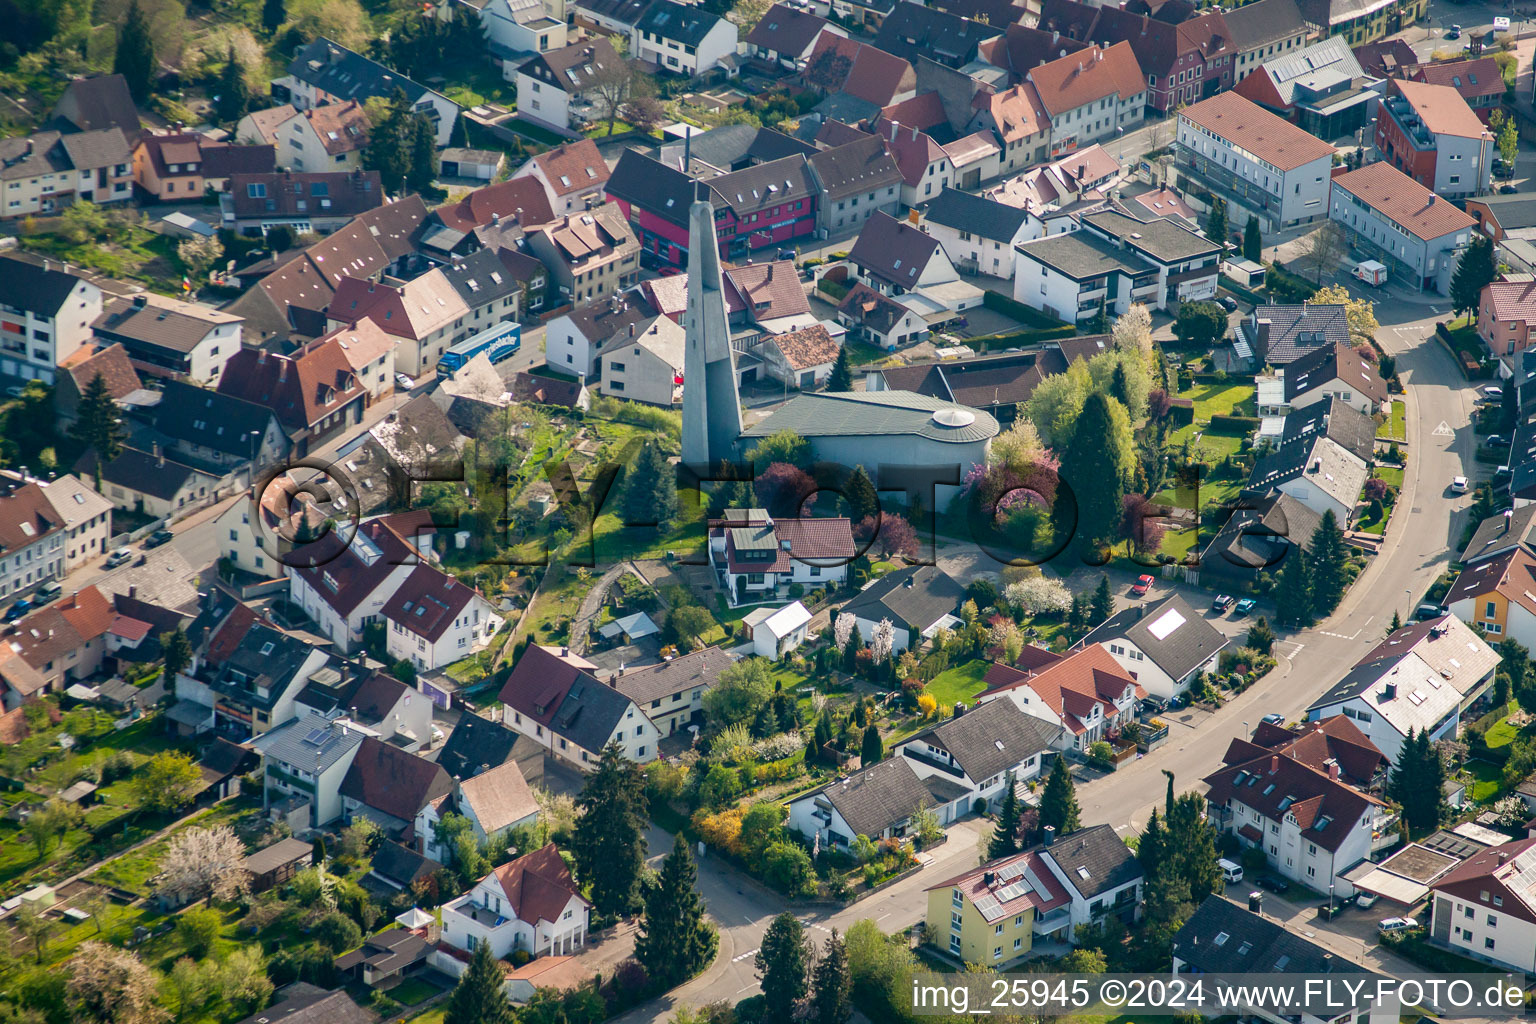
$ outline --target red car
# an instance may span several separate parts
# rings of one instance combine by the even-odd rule
[[[1136,582],[1131,589],[1131,593],[1135,596],[1141,597],[1146,595],[1154,583],[1154,578],[1150,575],[1145,574],[1138,577]]]

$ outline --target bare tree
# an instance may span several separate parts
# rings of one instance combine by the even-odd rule
[[[244,846],[227,825],[213,828],[192,828],[173,836],[161,863],[162,891],[179,895],[206,896],[209,901],[234,899],[249,890],[250,875],[243,866]]]
[[[841,89],[851,70],[853,62],[851,58],[838,51],[836,47],[832,46],[810,60],[802,71],[801,75],[804,82],[816,88],[825,94]]]
[[[1347,251],[1347,241],[1342,230],[1336,222],[1330,220],[1317,230],[1302,240],[1300,263],[1312,268],[1316,276],[1316,283],[1321,284],[1324,273],[1335,268],[1342,257]]]
[[[53,922],[39,913],[32,903],[23,903],[16,911],[14,917],[16,930],[26,939],[32,943],[37,963],[41,963],[44,951],[53,928]]]
[[[154,971],[140,961],[135,954],[93,939],[81,943],[69,964],[69,978],[65,989],[72,1020],[97,1024],[160,1024],[170,1016],[158,1003],[158,980]]]
[[[620,60],[596,66],[589,89],[594,104],[608,123],[608,134],[612,134],[620,112],[630,97],[636,75],[634,67],[628,61]]]

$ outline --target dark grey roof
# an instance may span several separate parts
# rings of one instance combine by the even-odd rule
[[[750,45],[772,50],[777,53],[797,57],[811,47],[829,22],[806,9],[799,9],[784,3],[776,3],[760,19],[743,41]]]
[[[756,162],[767,162],[795,155],[811,156],[818,152],[816,147],[774,129],[764,127],[756,132],[745,154],[750,159]]]
[[[1334,684],[1322,695],[1311,703],[1307,710],[1311,711],[1339,704],[1366,693],[1392,671],[1398,659],[1362,663],[1356,666]]]
[[[1471,201],[1487,207],[1502,229],[1506,232],[1521,228],[1536,227],[1536,198],[1527,192],[1521,194],[1480,196]]]
[[[593,347],[599,348],[630,326],[635,325],[638,333],[642,324],[656,318],[657,314],[637,291],[592,302],[573,310],[568,314],[574,326]]]
[[[265,756],[300,770],[315,773],[323,772],[354,752],[366,736],[357,729],[347,728],[323,715],[312,712],[263,734],[252,741],[252,745]]]
[[[1508,518],[1502,513],[1486,518],[1479,524],[1461,556],[1462,561],[1467,564],[1506,552],[1521,543],[1529,543],[1532,539],[1532,526],[1536,519],[1536,504],[1528,504],[1514,509]]]
[[[288,72],[296,78],[342,100],[363,100],[374,97],[389,98],[398,89],[403,90],[408,102],[415,104],[432,91],[402,74],[326,38],[320,37],[298,51],[288,67]]]
[[[500,723],[492,722],[475,714],[463,713],[438,754],[437,762],[451,776],[462,779],[473,778],[484,770],[501,766],[510,760],[517,760],[517,744],[538,746],[535,741],[516,732]]]
[[[164,383],[162,400],[156,408],[155,429],[167,438],[199,445],[224,454],[248,460],[252,457],[253,444],[260,445],[248,435],[254,432],[264,436],[275,417],[273,410],[231,395],[168,378]]]
[[[1241,324],[1239,329],[1260,361],[1277,366],[1286,365],[1324,346],[1335,344],[1349,344],[1349,332],[1345,308],[1342,304],[1273,304],[1257,307]],[[1261,321],[1269,322],[1266,336]]]
[[[678,226],[687,227],[687,211],[693,199],[693,179],[677,169],[661,163],[635,150],[625,149],[604,187],[606,195],[628,202]]]
[[[877,117],[881,110],[880,105],[840,91],[828,94],[826,98],[814,108],[814,112],[826,120],[836,120],[849,125]]]
[[[972,780],[979,782],[1010,768],[1034,755],[1049,750],[1061,728],[1025,712],[1010,699],[994,699],[915,736],[910,742],[928,743],[948,751]]]
[[[1175,681],[1180,680],[1231,642],[1176,592],[1160,601],[1130,606],[1117,612],[1094,629],[1080,643],[1084,646],[1122,638],[1132,643]],[[1152,626],[1162,622],[1158,632],[1167,631],[1161,639],[1154,633]]]
[[[1357,393],[1364,395],[1377,405],[1389,398],[1388,386],[1371,363],[1347,345],[1336,344],[1322,348],[1301,357],[1286,367],[1284,381],[1286,402],[1293,403],[1298,398],[1337,379]]]
[[[647,709],[650,702],[695,689],[711,687],[723,672],[734,663],[734,659],[723,649],[712,646],[695,652],[653,665],[628,668],[622,674],[608,677],[606,681],[615,689],[631,699],[643,710]]]
[[[1015,247],[1019,254],[1035,260],[1077,281],[1084,281],[1116,271],[1132,275],[1148,272],[1154,269],[1150,263],[1135,253],[1128,252],[1097,236],[1085,231],[1076,231],[1034,240]]]
[[[929,203],[924,212],[925,220],[974,234],[986,239],[996,240],[1011,244],[1016,233],[1027,220],[1029,215],[1025,209],[1008,206],[990,199],[946,186],[939,196]]]
[[[622,60],[605,37],[597,36],[592,39],[541,54],[519,68],[519,72],[567,93],[578,94],[589,88],[605,67],[617,66]]]
[[[443,866],[426,856],[399,843],[387,840],[382,842],[371,858],[370,864],[372,873],[401,888],[409,888],[415,881],[428,877]]]
[[[740,220],[754,213],[767,211],[789,201],[810,198],[820,191],[805,155],[797,154],[754,165],[709,180],[714,208],[729,207]]]
[[[907,288],[913,285],[936,251],[943,252],[938,240],[904,221],[900,221],[883,212],[875,212],[865,223],[850,253],[851,260],[874,276]]]
[[[680,166],[680,159],[686,149],[689,158],[701,161],[723,170],[730,170],[737,162],[745,159],[752,144],[761,129],[747,124],[726,125],[705,131],[691,133],[685,141],[672,141],[662,148],[662,160],[672,166]]]
[[[950,67],[958,67],[976,58],[978,44],[1003,34],[1002,29],[956,15],[903,0],[884,19],[874,41],[877,48],[914,63],[922,56]]]
[[[506,270],[497,254],[487,249],[481,249],[466,256],[458,257],[440,269],[455,290],[472,309],[520,292],[520,287]]]
[[[173,499],[192,477],[200,471],[173,458],[132,447],[124,446],[117,457],[100,466],[101,477],[110,483],[161,499]],[[93,447],[84,454],[75,467],[75,472],[83,478],[90,478],[96,471],[99,460],[97,453]]]
[[[1341,955],[1314,944],[1284,928],[1281,924],[1247,910],[1219,895],[1208,896],[1174,936],[1171,952],[1173,956],[1195,970],[1206,973],[1275,973],[1363,975],[1373,973]]]
[[[1139,860],[1120,838],[1112,825],[1101,824],[1059,836],[1052,845],[1042,848],[1042,854],[1056,862],[1071,885],[1086,899],[1123,886],[1141,877],[1144,872]]]
[[[37,316],[46,318],[55,316],[77,286],[85,283],[82,278],[57,268],[56,263],[46,269],[30,261],[12,257],[0,258],[0,304],[30,311]]]
[[[1374,458],[1376,431],[1376,425],[1373,419],[1331,395],[1327,400],[1293,410],[1285,415],[1279,443],[1280,447],[1320,434],[1331,438],[1347,450],[1368,462]]]
[[[843,613],[851,612],[862,618],[878,622],[881,618],[889,618],[898,626],[905,624],[920,632],[960,606],[965,592],[961,585],[936,566],[913,566],[891,572],[870,584],[842,608]]]
[[[124,77],[120,73],[70,81],[55,106],[49,126],[63,130],[86,131],[119,128],[131,140],[136,139],[140,132],[139,114]]]
[[[918,810],[936,805],[939,801],[919,777],[905,757],[894,757],[855,772],[843,780],[837,780],[799,799],[808,799],[820,796],[833,806],[856,835],[877,836],[887,828],[900,824]]]
[[[576,7],[627,25],[634,25],[649,6],[652,0],[577,0]]]
[[[301,680],[297,677],[316,648],[295,636],[261,623],[250,626],[236,646],[218,663],[205,666],[210,674],[208,685],[217,692],[227,693],[261,708],[270,709],[291,689],[297,692]],[[262,687],[269,691],[264,698],[258,694]]]
[[[722,18],[696,7],[683,5],[670,0],[656,0],[635,23],[635,32],[647,32],[686,45],[697,46]]]
[[[1312,537],[1321,520],[1321,516],[1289,495],[1277,491],[1260,498],[1243,500],[1248,507],[1235,511],[1213,538],[1200,557],[1202,572],[1230,575],[1251,574],[1258,571],[1278,572],[1292,547],[1298,544],[1304,552],[1310,547]]]
[[[812,170],[829,200],[835,201],[853,193],[872,191],[878,188],[899,186],[903,181],[900,169],[877,136],[868,136],[831,149],[819,151],[808,159]]]
[[[375,1018],[373,1014],[359,1006],[342,990],[305,994],[285,1000],[241,1020],[238,1024],[373,1024]]]
[[[1125,247],[1136,250],[1165,265],[1217,254],[1222,250],[1220,245],[1168,219],[1155,217],[1145,221],[1113,209],[1082,216],[1083,223],[1109,237],[1117,239]]]
[[[1259,0],[1227,11],[1222,15],[1232,41],[1241,53],[1287,38],[1305,34],[1306,26],[1295,0]]]

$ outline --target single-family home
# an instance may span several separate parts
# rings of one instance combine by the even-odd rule
[[[403,579],[379,612],[385,628],[386,649],[392,658],[411,662],[421,671],[439,670],[484,648],[500,626],[501,621],[492,604],[478,592],[432,566],[421,564]]]
[[[367,735],[363,729],[345,718],[310,713],[255,737],[250,743],[261,756],[264,782],[264,806],[289,796],[308,804],[307,822],[309,827],[318,828],[339,820],[343,812],[342,783]]]
[[[1126,672],[1151,695],[1166,699],[1183,694],[1201,673],[1215,673],[1219,652],[1231,642],[1179,594],[1175,593],[1157,601],[1136,604],[1118,611],[1096,627],[1078,644],[1079,648],[1101,643]]]
[[[1285,559],[1310,550],[1314,535],[1322,516],[1287,492],[1273,491],[1265,495],[1239,499],[1238,506],[1200,555],[1200,580],[1219,586],[1226,580],[1235,584],[1255,582],[1259,573],[1281,572]]]
[[[362,154],[368,143],[368,119],[362,104],[355,100],[299,110],[290,103],[246,114],[235,127],[235,139],[242,144],[263,144],[275,147],[277,169],[303,172],[350,171],[360,169]]]
[[[159,444],[155,442],[148,451],[125,444],[115,458],[102,463],[94,449],[88,450],[74,466],[76,474],[93,476],[99,472],[103,484],[102,493],[116,507],[158,518],[173,516],[213,496],[232,483],[231,476],[168,458]]]
[[[380,621],[383,607],[422,560],[421,544],[430,550],[431,518],[420,513],[402,513],[366,520],[348,531],[344,539],[337,530],[326,531],[319,539],[295,550],[289,559],[290,600],[299,605],[325,635],[344,653],[362,641],[363,626]]]
[[[530,55],[564,47],[569,37],[564,0],[487,0],[487,2],[467,5],[478,9],[479,22],[491,54],[501,60],[505,76],[510,80],[509,72]]]
[[[499,694],[505,706],[503,721],[512,729],[537,741],[559,760],[586,771],[594,768],[603,749],[611,743],[618,743],[629,760],[642,763],[657,758],[658,730],[634,701],[597,679],[596,666],[565,648],[530,645],[518,661]]]
[[[659,71],[694,77],[718,67],[725,67],[728,59],[734,61],[738,43],[738,27],[723,16],[670,0],[654,0],[636,22],[630,35],[630,53],[634,59],[654,65]],[[733,62],[728,69],[735,71]]]
[[[1004,664],[993,664],[984,677],[985,688],[975,699],[983,705],[1006,700],[1024,712],[1057,728],[1051,737],[1057,746],[1085,751],[1093,743],[1117,735],[1120,729],[1134,721],[1138,702],[1148,693],[1103,644],[1099,642],[1025,670]]]
[[[1331,512],[1339,528],[1347,528],[1353,519],[1359,499],[1372,465],[1325,433],[1304,436],[1293,443],[1285,444],[1257,460],[1243,492],[1250,496],[1264,496],[1274,489],[1288,494],[1320,516]]]
[[[244,348],[235,353],[219,383],[219,391],[272,410],[288,436],[296,453],[301,456],[348,427],[360,423],[368,391],[357,377],[338,336],[332,335],[287,355],[271,354],[264,349]]]
[[[569,374],[594,378],[598,375],[600,351],[621,338],[632,337],[634,332],[648,327],[658,313],[637,292],[626,292],[579,306],[550,320],[545,331],[545,353],[548,364]]]
[[[758,21],[743,41],[746,56],[759,59],[779,69],[796,72],[803,68],[822,32],[827,31],[837,36],[846,38],[847,32],[809,9],[776,2]]]
[[[1417,62],[1409,77],[1416,81],[1454,88],[1474,111],[1488,111],[1502,104],[1506,93],[1506,86],[1503,74],[1496,60],[1491,55],[1472,59],[1435,62]]]
[[[447,275],[446,268],[438,267],[398,286],[345,276],[339,280],[325,312],[327,332],[369,316],[382,330],[402,340],[396,351],[397,369],[414,378],[432,369],[446,349],[469,335],[464,325],[471,320],[471,309]]]
[[[890,351],[926,339],[930,334],[929,323],[919,313],[859,281],[853,285],[838,306],[837,321],[849,330],[850,340],[873,345]]]
[[[939,239],[913,226],[881,212],[869,217],[850,253],[849,261],[859,281],[884,295],[893,296],[959,280],[959,275]]]
[[[331,103],[364,102],[370,98],[391,99],[397,90],[403,92],[412,110],[425,116],[434,127],[436,145],[440,148],[449,144],[460,108],[444,95],[419,84],[402,74],[323,36],[319,36],[296,51],[287,68],[287,74],[271,82],[273,99],[306,110]]]
[[[1536,836],[1480,849],[1430,885],[1431,901],[1428,937],[1431,942],[1466,957],[1521,972],[1536,970],[1536,896],[1531,879],[1536,867]]]
[[[1037,236],[1038,221],[1032,221],[1028,211],[954,188],[946,188],[923,210],[922,229],[939,240],[950,260],[960,269],[1012,281],[1014,275],[1015,246]]]
[[[530,956],[571,954],[585,945],[591,904],[585,900],[555,845],[549,844],[502,865],[483,878],[470,892],[443,905],[441,943],[467,953],[481,943],[486,943],[497,958],[508,958],[519,949]]]
[[[380,826],[388,839],[425,842],[425,830],[416,826],[430,806],[452,792],[452,780],[438,764],[368,734],[359,746],[339,787],[343,820],[349,823],[362,816]]]
[[[809,390],[825,382],[831,373],[841,347],[840,341],[832,337],[824,325],[815,325],[781,334],[768,334],[743,349],[761,360],[767,376],[798,389]]]
[[[820,87],[836,95],[843,95],[863,111],[878,110],[916,96],[916,74],[910,63],[873,45],[846,38],[832,31],[823,31],[816,42],[801,74],[803,80],[821,83]]]
[[[878,136],[867,135],[815,153],[808,158],[811,172],[820,187],[818,210],[820,229],[829,233],[838,233],[861,227],[876,211],[895,216],[901,205],[899,192],[903,184],[902,172]]]
[[[447,812],[457,813],[469,820],[478,843],[487,843],[503,838],[513,828],[535,824],[540,808],[517,763],[509,760],[467,779],[454,779],[452,792],[446,799],[435,801],[423,811],[422,819],[427,827],[422,833],[426,854],[440,860],[451,860],[454,851],[438,846],[432,826]]]
[[[531,177],[543,186],[551,206],[557,214],[569,214],[587,210],[602,202],[603,188],[611,174],[608,165],[590,138],[566,143],[532,157],[512,175],[513,179]]]
[[[793,799],[788,806],[787,827],[831,849],[846,851],[859,835],[875,841],[906,836],[913,816],[919,811],[937,806],[960,787],[939,778],[921,779],[905,757],[892,757],[858,770]]]
[[[603,394],[668,408],[682,402],[685,335],[684,329],[665,317],[653,316],[612,337],[598,353],[601,376],[595,387]]]
[[[1375,365],[1360,354],[1360,350],[1341,343],[1334,343],[1315,350],[1293,362],[1285,368],[1283,377],[1285,402],[1291,409],[1302,409],[1321,403],[1332,405],[1336,402],[1369,416],[1389,410],[1391,401],[1387,385],[1380,376]]]
[[[653,665],[624,667],[607,676],[605,682],[640,708],[655,727],[659,736],[665,737],[681,731],[691,724],[698,724],[703,718],[702,696],[715,684],[721,674],[734,663],[733,657],[721,648],[712,646]]]
[[[1022,786],[1042,773],[1046,757],[1058,744],[1059,727],[1024,712],[1011,701],[994,701],[971,708],[956,706],[952,717],[899,744],[892,753],[908,761],[921,779],[938,779],[955,787],[934,789],[943,799],[937,810],[942,824],[950,824],[976,809],[979,802],[995,808],[1009,785]]]
[[[564,131],[597,116],[593,101],[599,81],[623,67],[622,60],[607,39],[599,35],[588,40],[539,54],[514,70],[519,99],[518,112],[522,118]]]
[[[893,654],[919,646],[939,629],[954,626],[958,621],[956,614],[965,596],[965,588],[937,566],[908,566],[888,573],[871,583],[839,610],[838,615],[851,614],[862,637],[867,641],[881,622],[889,620],[894,627]]]
[[[541,784],[543,778],[544,746],[508,727],[501,721],[502,709],[494,707],[491,718],[473,714],[462,715],[438,753],[437,761],[452,777],[463,780],[472,778],[492,768],[508,763],[516,763],[524,781],[531,785]]]
[[[797,585],[807,589],[841,586],[847,580],[848,566],[855,554],[851,525],[847,518],[773,518],[765,509],[725,509],[723,518],[710,521],[708,531],[709,558],[731,606],[785,598],[789,587]]]

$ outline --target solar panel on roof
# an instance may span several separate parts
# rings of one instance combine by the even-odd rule
[[[302,742],[317,746],[323,743],[329,732],[328,728],[320,727],[309,730]]]

